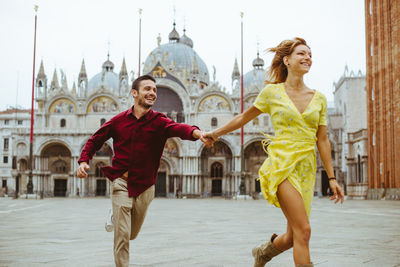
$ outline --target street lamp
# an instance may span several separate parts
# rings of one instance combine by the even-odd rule
[[[33,183],[32,178],[33,160],[33,135],[34,115],[34,91],[35,71],[35,67],[36,47],[36,39],[37,19],[37,15],[38,5],[35,5],[34,9],[35,11],[35,18],[34,39],[34,43],[33,64],[33,70],[32,89],[31,110],[31,119],[30,138],[30,142],[29,163],[29,178],[27,186],[27,193],[32,195],[33,191]]]

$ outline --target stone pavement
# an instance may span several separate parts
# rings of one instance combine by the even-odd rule
[[[251,248],[263,242],[274,232],[281,233],[285,230],[284,218],[279,209],[269,205],[263,200],[227,200],[214,198],[212,199],[155,199],[151,205],[145,223],[139,236],[135,241],[131,241],[131,266],[161,267],[196,266],[214,267],[225,266],[252,267]],[[104,230],[105,219],[110,205],[110,199],[102,198],[48,198],[43,200],[0,198],[0,266],[113,266],[112,246],[113,242],[113,233],[109,233]],[[400,266],[400,201],[364,201],[348,200],[341,206],[332,204],[326,199],[315,198],[311,216],[312,235],[310,247],[312,259],[316,266]],[[273,259],[268,266],[292,266],[292,249]]]

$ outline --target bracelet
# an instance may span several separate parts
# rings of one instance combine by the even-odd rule
[[[336,177],[331,177],[330,176],[329,181],[332,180],[336,180]]]

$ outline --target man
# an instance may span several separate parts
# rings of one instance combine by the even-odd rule
[[[141,228],[149,205],[153,199],[156,179],[160,161],[166,140],[170,137],[179,137],[185,140],[196,140],[202,137],[202,133],[197,127],[175,122],[164,115],[151,109],[157,98],[157,90],[154,78],[148,74],[137,78],[133,83],[131,92],[135,100],[135,104],[132,108],[117,115],[104,124],[87,142],[78,161],[80,165],[77,172],[78,178],[84,178],[88,176],[86,172],[89,168],[88,162],[107,139],[113,138],[114,155],[111,166],[101,168],[103,172],[112,182],[112,202],[114,221],[114,259],[117,267],[129,265],[129,241],[136,238]],[[208,146],[207,140],[202,139]]]

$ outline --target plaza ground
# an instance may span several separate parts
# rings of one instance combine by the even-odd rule
[[[170,199],[156,198],[151,205],[142,230],[138,238],[130,243],[131,266],[155,267],[202,266],[208,267],[231,266],[243,267],[252,266],[251,248],[265,241],[273,232],[282,233],[286,227],[284,217],[279,209],[269,205],[263,200],[226,200],[221,198],[199,199]],[[43,200],[0,198],[0,266],[113,266],[113,233],[109,233],[104,230],[105,219],[111,204],[108,198],[48,198]],[[312,260],[316,266],[400,266],[400,201],[382,201],[348,200],[342,205],[334,205],[327,199],[314,198],[311,216],[312,235],[310,246]],[[268,266],[292,266],[292,249],[273,259]]]

